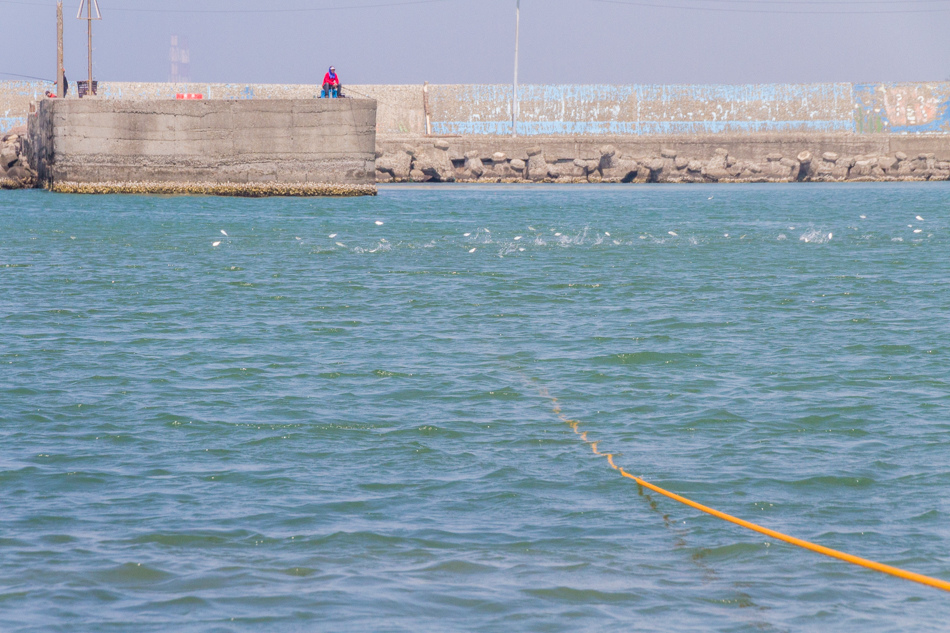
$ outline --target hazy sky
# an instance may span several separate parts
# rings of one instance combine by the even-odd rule
[[[739,83],[853,81],[933,81],[950,79],[950,0],[521,0],[521,82],[526,83]],[[99,0],[104,21],[94,23],[95,78],[108,81],[167,81],[171,35],[188,37],[193,82],[317,83],[332,62],[346,83],[509,83],[512,77],[515,0]],[[53,78],[55,73],[55,0],[0,0],[0,19],[4,34],[0,72]],[[66,68],[73,81],[86,75],[86,22],[75,19],[80,0],[66,0]]]

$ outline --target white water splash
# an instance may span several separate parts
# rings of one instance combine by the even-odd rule
[[[813,229],[809,229],[800,236],[799,241],[806,243],[822,244],[826,243],[832,239],[833,235],[832,233],[826,233]]]
[[[366,249],[359,247],[354,248],[354,252],[359,254],[368,253],[387,252],[391,250],[391,245],[385,240],[381,240],[374,248],[370,249]]]

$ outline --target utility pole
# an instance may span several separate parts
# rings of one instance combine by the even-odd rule
[[[64,43],[63,33],[64,29],[63,4],[61,0],[57,4],[57,80],[56,97],[65,98],[64,89]]]
[[[520,0],[516,0],[516,26],[515,51],[513,88],[512,111],[512,137],[517,137],[518,101],[518,60],[519,46],[520,24]]]
[[[88,82],[86,92],[87,95],[95,94],[93,90],[93,68],[92,53],[93,49],[92,44],[92,21],[102,19],[97,0],[82,0],[77,15],[77,19],[86,19],[88,26]],[[83,7],[86,7],[86,18],[82,17]],[[93,17],[93,5],[95,8],[95,17]]]

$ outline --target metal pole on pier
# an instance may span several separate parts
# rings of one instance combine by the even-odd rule
[[[92,44],[92,20],[102,20],[97,0],[82,0],[77,15],[77,19],[86,19],[88,24],[88,82],[86,90],[86,94],[91,95],[95,94],[93,90],[93,68],[92,53],[93,49]],[[86,18],[82,17],[83,7],[86,7]],[[95,6],[95,17],[93,17],[93,6]]]
[[[64,46],[63,33],[64,29],[63,4],[61,0],[57,4],[57,81],[56,96],[60,98],[65,98],[64,89]]]
[[[516,0],[516,26],[515,49],[513,89],[512,108],[512,137],[517,137],[518,103],[518,60],[519,46],[520,24],[520,0]]]
[[[87,9],[88,43],[88,74],[87,95],[92,93],[93,70],[92,53],[92,21],[91,8],[92,10],[91,2],[87,2]]]

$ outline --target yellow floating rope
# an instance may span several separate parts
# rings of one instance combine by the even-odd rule
[[[946,591],[950,591],[950,582],[894,567],[852,555],[787,535],[738,518],[703,505],[664,489],[629,473],[614,463],[613,454],[600,452],[597,447],[598,442],[588,439],[586,431],[581,431],[579,421],[569,419],[563,414],[556,398],[550,395],[543,387],[541,393],[554,403],[554,412],[560,419],[571,427],[581,440],[589,444],[596,455],[606,458],[610,466],[624,477],[631,479],[641,486],[688,506],[721,519],[767,536],[817,553],[880,572]]]

